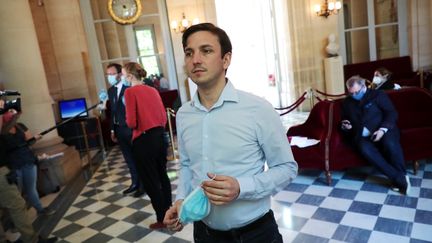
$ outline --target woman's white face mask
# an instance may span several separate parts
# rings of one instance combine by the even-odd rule
[[[385,77],[381,76],[374,76],[373,80],[371,81],[375,84],[378,85],[386,81],[387,79]]]

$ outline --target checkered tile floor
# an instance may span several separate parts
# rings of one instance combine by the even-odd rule
[[[285,242],[321,243],[326,242],[389,242],[393,243],[406,242],[414,243],[432,242],[432,163],[423,161],[417,175],[410,174],[412,188],[410,196],[403,196],[390,190],[387,180],[370,167],[364,167],[343,172],[333,172],[333,181],[331,186],[325,185],[325,176],[321,171],[309,170],[300,171],[298,177],[286,188],[272,198],[272,208]],[[60,238],[62,242],[153,242],[192,242],[193,227],[189,224],[180,232],[174,233],[167,230],[149,230],[149,224],[155,222],[156,218],[148,197],[137,198],[122,195],[122,191],[130,185],[130,179],[127,167],[119,150],[114,148],[52,232],[52,234]],[[176,192],[178,163],[173,161],[168,163],[168,173],[172,182],[173,198]],[[307,115],[290,113],[287,117],[282,119],[285,126],[303,122]]]
[[[432,164],[423,162],[417,175],[411,175],[412,191],[410,197],[402,196],[388,189],[387,181],[368,166],[346,172],[333,172],[333,186],[326,186],[323,172],[311,170],[302,171],[296,179],[284,190],[273,197],[272,205],[284,242],[401,242],[432,242]],[[52,233],[64,242],[192,242],[192,225],[187,225],[182,232],[173,233],[166,230],[151,231],[148,225],[156,220],[148,197],[137,198],[122,195],[121,191],[128,187],[130,181],[126,166],[118,149],[114,149],[82,191]],[[174,195],[176,190],[178,164],[170,161],[168,173],[172,181]]]

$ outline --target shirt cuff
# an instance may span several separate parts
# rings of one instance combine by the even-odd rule
[[[111,133],[114,133],[114,130],[111,130]]]
[[[237,180],[239,184],[240,190],[238,198],[241,199],[249,198],[249,197],[253,196],[255,191],[254,186],[253,178],[251,177],[239,177],[241,178],[237,178]]]
[[[387,128],[382,127],[378,129],[381,130],[385,133],[388,131],[388,128]]]

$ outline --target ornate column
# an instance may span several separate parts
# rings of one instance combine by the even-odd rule
[[[0,7],[0,81],[4,89],[16,90],[21,93],[22,105],[23,112],[19,120],[26,124],[33,133],[38,133],[55,125],[55,120],[52,106],[53,101],[50,95],[40,49],[32,16],[28,0],[9,1],[6,7]],[[51,160],[47,160],[45,164],[41,164],[40,168],[57,168],[55,174],[57,175],[59,185],[64,185],[77,174],[81,167],[81,161],[78,153],[73,147],[69,147],[62,143],[63,139],[59,137],[55,129],[44,136],[42,140],[38,142],[34,145],[35,153],[39,154],[45,152],[51,154],[63,152],[64,156]]]
[[[19,120],[25,124],[35,133],[40,132],[56,124],[52,107],[53,102],[49,94],[46,77],[30,8],[28,1],[22,0],[9,2],[7,7],[0,8],[0,81],[5,89],[16,90],[21,93],[22,108],[23,112]],[[47,143],[56,144],[62,141],[55,130],[43,136],[45,137],[38,144],[42,145]]]

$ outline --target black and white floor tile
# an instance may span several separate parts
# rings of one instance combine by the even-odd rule
[[[432,242],[432,163],[422,163],[417,175],[411,175],[412,191],[410,196],[403,196],[388,189],[386,180],[369,167],[361,168],[344,172],[333,172],[333,185],[327,186],[322,172],[313,170],[301,171],[298,177],[286,188],[273,197],[272,207],[285,242],[413,242],[411,243]],[[91,179],[53,231],[52,234],[59,237],[64,242],[192,242],[192,225],[187,225],[183,231],[175,233],[165,230],[154,231],[149,229],[149,224],[155,221],[155,216],[148,197],[136,198],[121,193],[130,184],[127,168],[118,149],[114,149]],[[169,161],[169,175],[172,181],[174,195],[176,190],[178,163]]]
[[[342,172],[333,172],[333,181],[331,186],[325,185],[325,175],[320,171],[303,169],[292,183],[272,198],[272,208],[285,242],[321,243],[326,242],[366,242],[417,243],[432,242],[432,161],[423,161],[417,175],[410,174],[412,189],[409,196],[404,196],[390,190],[386,179],[369,166]],[[150,230],[149,225],[155,221],[155,215],[148,197],[137,198],[122,195],[122,191],[129,186],[130,180],[126,165],[119,150],[115,147],[101,165],[52,232],[52,235],[59,237],[62,242],[150,242],[148,243],[161,242],[171,243],[192,242],[193,225],[188,225],[180,232],[171,232],[167,230]],[[172,182],[173,196],[175,196],[178,182],[178,162],[170,161],[168,168],[168,174]],[[300,116],[297,122],[305,118]]]

